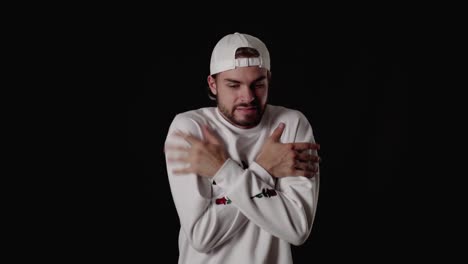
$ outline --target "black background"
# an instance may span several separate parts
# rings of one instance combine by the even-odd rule
[[[93,141],[102,142],[102,155],[98,146],[92,154],[92,162],[101,165],[99,170],[89,174],[99,183],[91,188],[98,196],[89,200],[82,230],[89,238],[91,252],[104,252],[103,258],[142,260],[146,263],[155,263],[164,258],[166,263],[175,263],[178,256],[178,244],[179,221],[172,201],[166,173],[163,152],[163,145],[168,128],[175,114],[191,109],[213,105],[206,95],[206,78],[209,72],[209,62],[212,48],[221,37],[229,33],[240,32],[257,36],[267,44],[271,55],[272,85],[269,98],[269,103],[299,109],[307,116],[314,129],[316,141],[321,144],[321,187],[316,219],[311,235],[306,243],[293,249],[295,263],[328,263],[343,259],[372,262],[399,256],[405,249],[391,242],[403,233],[406,225],[401,205],[405,193],[401,186],[408,178],[408,109],[409,77],[413,62],[412,35],[403,26],[381,25],[330,24],[325,22],[274,25],[268,24],[218,24],[203,26],[188,25],[166,28],[162,25],[121,25],[120,30],[102,31],[103,35],[109,34],[110,40],[100,47],[103,55],[96,58],[92,69],[107,68],[100,75],[108,79],[111,85],[97,102],[101,111],[90,121],[106,130],[88,131],[99,135]],[[113,117],[119,117],[111,130],[107,125]]]

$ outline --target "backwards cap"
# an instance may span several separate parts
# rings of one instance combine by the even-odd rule
[[[268,50],[265,44],[259,39],[253,36],[236,32],[236,33],[227,35],[220,39],[214,48],[212,53],[210,65],[210,75],[229,70],[234,69],[237,67],[258,66],[270,70],[270,58]],[[235,55],[237,48],[248,47],[253,48],[259,52],[259,57],[251,58],[235,58]]]

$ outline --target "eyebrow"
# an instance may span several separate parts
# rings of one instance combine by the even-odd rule
[[[260,77],[254,80],[253,83],[259,82],[260,81],[266,79],[266,76],[260,76]],[[223,80],[225,81],[235,83],[240,83],[242,82],[232,79],[227,78]]]

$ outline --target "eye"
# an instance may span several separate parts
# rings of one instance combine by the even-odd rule
[[[239,86],[239,84],[229,83],[231,84],[227,84],[228,87],[233,88],[238,88]]]

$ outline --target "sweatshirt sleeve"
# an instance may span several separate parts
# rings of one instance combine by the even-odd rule
[[[210,178],[200,177],[195,174],[175,175],[171,171],[184,165],[167,162],[168,157],[177,153],[165,151],[167,172],[173,200],[178,214],[182,229],[194,249],[200,252],[207,252],[228,240],[242,227],[249,221],[235,206],[225,206],[228,201],[219,199],[220,187],[217,191]],[[182,116],[179,114],[174,119],[169,129],[165,145],[189,146],[188,142],[178,137],[172,136],[173,132],[178,131],[191,134],[202,138],[201,126],[191,118]],[[235,172],[225,163],[222,168],[218,171],[218,174],[230,174]],[[229,175],[235,177],[239,175]]]
[[[319,190],[319,173],[312,178],[308,178],[301,176],[291,176],[278,179],[276,185],[272,183],[270,174],[258,164],[254,162],[249,168],[242,172],[242,177],[234,177],[235,173],[229,174],[215,175],[215,179],[217,183],[227,190],[227,195],[234,205],[248,218],[257,225],[271,234],[288,242],[294,245],[299,245],[305,242],[311,231],[315,216],[317,205]],[[300,117],[297,126],[297,130],[291,136],[286,135],[287,139],[282,138],[282,143],[291,142],[315,142],[311,126],[305,117],[299,112]],[[237,170],[236,165],[231,162],[232,170]],[[312,151],[316,154],[316,150]]]

